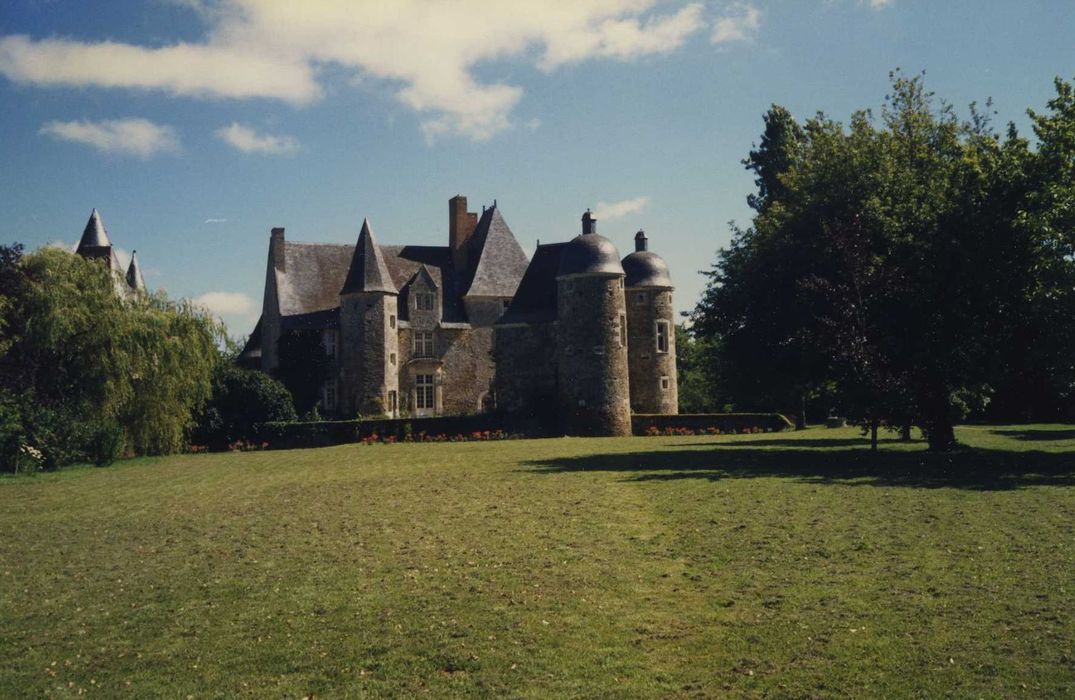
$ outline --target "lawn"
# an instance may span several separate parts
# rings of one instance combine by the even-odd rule
[[[873,696],[1043,697],[1075,694],[1075,426],[962,427],[957,436],[972,448],[949,456],[926,455],[922,444],[885,441],[874,455],[854,429],[717,437],[534,440],[485,443],[357,446],[132,460],[115,466],[0,479],[0,697],[56,696],[281,697],[445,696],[778,697]]]

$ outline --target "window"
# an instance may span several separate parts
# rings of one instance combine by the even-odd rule
[[[656,337],[656,351],[659,353],[667,353],[669,350],[669,325],[668,321],[662,320],[655,321]]]
[[[398,409],[397,391],[391,389],[388,393],[388,407],[389,415],[395,417]]]
[[[428,410],[435,409],[435,395],[434,376],[431,374],[420,374],[415,377],[416,408],[420,410]]]
[[[511,301],[510,299],[504,299],[502,302],[502,306],[505,311],[509,308]]]
[[[637,292],[635,299],[637,305],[642,305],[646,303],[648,296],[646,292]]]
[[[396,353],[390,353],[390,362],[392,366],[396,365],[397,359]]]
[[[396,327],[396,317],[394,314],[389,316],[389,325],[391,329],[395,329]]]
[[[325,383],[323,392],[324,404],[325,411],[333,411],[336,409],[337,391],[336,383],[334,380]]]
[[[336,330],[327,329],[322,332],[322,343],[326,356],[331,357],[335,357],[336,353]]]
[[[421,311],[434,311],[434,294],[427,292],[418,292],[415,296],[415,309]]]
[[[662,391],[666,391],[670,389],[670,380],[668,376],[660,376],[660,387]]]
[[[627,331],[626,318],[625,314],[619,314],[619,341],[621,347],[627,347]]]
[[[413,351],[415,357],[433,357],[435,352],[434,335],[432,331],[414,331],[414,346]]]

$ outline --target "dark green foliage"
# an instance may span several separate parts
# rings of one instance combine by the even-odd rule
[[[680,413],[710,413],[722,410],[718,393],[719,379],[718,369],[719,365],[714,341],[706,338],[696,338],[684,324],[676,324],[676,354],[679,408]]]
[[[996,398],[1030,418],[1055,411],[1070,398],[1073,381],[1075,282],[1071,235],[1075,189],[1075,113],[1071,86],[1059,80],[1048,116],[1033,115],[1040,144],[1036,152],[1010,128],[1006,138],[991,132],[988,118],[972,106],[970,122],[963,122],[925,90],[922,77],[907,78],[896,73],[879,124],[868,111],[855,113],[846,127],[820,114],[794,129],[785,110],[774,107],[767,116],[762,145],[745,163],[758,174],[759,194],[750,201],[757,213],[750,229],[738,230],[730,248],[721,252],[694,318],[697,335],[719,341],[722,389],[743,407],[785,406],[797,397],[833,396],[840,410],[866,429],[920,425],[935,450],[954,444],[953,425]]]
[[[219,329],[202,311],[187,304],[174,304],[162,296],[125,297],[118,292],[120,283],[105,266],[57,249],[43,249],[22,258],[17,248],[0,249],[0,303],[4,311],[0,333],[1,449],[6,470],[18,469],[18,456],[30,448],[40,452],[45,469],[79,461],[107,464],[123,453],[162,454],[180,450],[193,423],[192,415],[208,397],[210,374],[218,354],[215,342]]]
[[[331,365],[323,347],[320,332],[316,330],[300,330],[283,333],[277,343],[279,363],[277,376],[291,394],[295,410],[301,415],[307,415],[316,408],[321,396],[321,389],[324,383],[330,376]]]
[[[256,426],[268,422],[289,422],[297,419],[291,396],[283,384],[261,371],[241,368],[228,363],[222,363],[214,372],[212,387],[212,396],[199,422],[194,440],[215,449],[220,449],[236,442],[254,440]]]

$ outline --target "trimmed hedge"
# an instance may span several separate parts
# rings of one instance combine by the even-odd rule
[[[542,437],[552,435],[536,417],[499,413],[411,418],[303,422],[269,422],[258,425],[250,442],[232,448],[291,449],[328,446],[360,442],[375,436],[402,442],[409,437],[417,441],[423,433],[428,436],[465,437],[485,431],[532,437]],[[793,428],[793,424],[783,415],[774,413],[731,413],[727,414],[637,414],[632,417],[633,435],[652,434],[654,428],[662,433],[680,430],[703,433],[718,429],[721,433],[770,432]]]
[[[713,429],[719,430],[722,434],[737,434],[747,432],[774,432],[794,428],[793,422],[781,414],[775,413],[720,413],[716,414],[632,414],[632,433],[639,436],[651,434],[653,428],[662,433],[669,431],[686,430],[703,433]]]
[[[475,432],[496,431],[533,436],[544,434],[533,419],[497,413],[487,413],[474,415],[371,419],[360,419],[340,421],[296,422],[268,422],[258,426],[252,446],[273,449],[288,449],[327,446],[359,442],[375,435],[383,438],[390,437],[403,442],[408,435],[417,440],[422,433],[431,436],[444,435],[450,438],[457,435],[468,436]]]

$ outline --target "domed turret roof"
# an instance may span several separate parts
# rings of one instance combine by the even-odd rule
[[[672,288],[672,284],[668,267],[664,260],[655,253],[647,251],[636,251],[625,257],[622,261],[622,267],[626,275],[625,287],[665,287]]]
[[[607,239],[595,233],[586,233],[576,237],[566,245],[562,253],[557,275],[560,276],[576,274],[610,274],[623,275],[624,271],[620,263],[618,252],[613,243]]]

